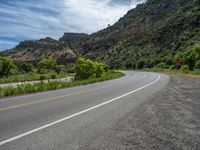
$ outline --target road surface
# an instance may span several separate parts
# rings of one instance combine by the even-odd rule
[[[0,150],[44,150],[85,149],[84,147],[90,148],[91,141],[95,139],[106,130],[112,129],[112,126],[119,122],[142,104],[148,101],[148,99],[167,85],[169,81],[169,77],[166,75],[153,73],[137,72],[125,72],[126,76],[121,78],[104,82],[83,86],[36,94],[0,99]],[[95,147],[90,149],[102,149],[98,146],[104,143],[103,141]],[[105,149],[113,149],[108,147]]]

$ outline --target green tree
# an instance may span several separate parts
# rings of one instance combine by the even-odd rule
[[[55,67],[57,63],[55,59],[51,58],[43,58],[41,61],[40,59],[39,66],[42,70],[43,69],[51,70]]]
[[[10,75],[11,70],[16,68],[16,65],[15,65],[13,60],[9,58],[5,57],[0,57],[0,75],[1,77],[5,76],[8,77],[9,73]]]
[[[145,64],[143,60],[139,60],[136,65],[136,69],[142,69],[143,68]]]
[[[95,70],[94,63],[92,61],[84,59],[85,58],[78,58],[78,59],[75,66],[74,67],[74,68],[76,75],[75,74],[76,79],[87,79],[94,75]]]
[[[168,69],[170,67],[164,63],[158,63],[160,64],[156,65],[157,68],[166,69]]]
[[[181,72],[185,73],[189,73],[189,66],[187,65],[183,65],[180,70]]]
[[[188,65],[190,70],[193,70],[195,67],[197,61],[200,60],[200,45],[196,45],[196,46],[193,47],[195,48],[190,49],[185,52],[181,53],[179,53],[175,56],[175,60],[180,66],[184,65]]]
[[[33,65],[28,63],[24,63],[20,65],[19,68],[21,71],[25,72],[29,72],[33,71]]]
[[[55,72],[58,74],[62,73],[63,71],[64,73],[65,67],[64,65],[58,65],[54,67]]]
[[[87,79],[91,77],[101,77],[104,73],[109,71],[109,66],[106,65],[102,63],[98,62],[94,62],[90,60],[82,58],[78,58],[78,59],[75,66],[74,65],[74,69],[76,76],[75,74],[76,79]]]
[[[101,77],[105,70],[104,69],[104,64],[98,62],[94,62],[95,73],[96,77]]]
[[[104,64],[103,63],[103,68],[105,72],[109,72],[110,68],[108,65]]]
[[[195,69],[200,69],[200,60],[198,60],[195,65]]]

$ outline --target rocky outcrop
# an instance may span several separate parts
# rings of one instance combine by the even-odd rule
[[[50,57],[57,59],[59,63],[64,63],[62,64],[70,63],[74,62],[76,58],[76,55],[74,51],[70,49],[67,45],[60,42],[51,38],[47,37],[48,38],[38,40],[36,41],[25,41],[21,42],[14,48],[10,50],[4,51],[1,55],[7,56],[14,59],[14,60],[19,61],[27,62],[36,63],[43,58]]]
[[[58,40],[61,42],[65,42],[63,43],[69,44],[75,42],[76,42],[87,37],[88,35],[89,34],[81,33],[64,33],[63,37],[62,37]]]

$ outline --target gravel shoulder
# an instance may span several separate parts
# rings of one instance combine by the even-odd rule
[[[200,79],[191,78],[183,77],[171,77],[169,85],[154,96],[150,98],[150,100],[129,114],[124,118],[115,124],[112,128],[105,131],[92,141],[89,149],[131,149],[141,150],[145,149],[152,150],[196,150],[200,149]]]

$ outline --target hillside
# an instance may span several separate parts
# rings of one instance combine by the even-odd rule
[[[75,58],[75,54],[92,59],[101,60],[109,64],[113,68],[123,68],[140,69],[144,67],[148,67],[150,68],[162,62],[168,65],[174,64],[174,55],[187,50],[197,44],[200,40],[200,0],[148,0],[145,4],[138,5],[135,9],[130,10],[128,13],[112,26],[90,35],[83,34],[65,33],[58,43],[58,41],[50,42],[51,47],[48,51],[45,44],[39,48],[31,47],[32,43],[25,44],[27,47],[20,43],[17,47],[2,54],[7,55],[15,59],[24,61],[31,59],[30,61],[34,61],[42,57],[39,56],[52,56],[58,58],[68,57],[69,56]],[[66,54],[70,50],[70,55]]]
[[[59,40],[60,42],[64,42],[64,43],[68,44],[78,41],[76,40],[80,40],[88,36],[88,34],[82,33],[64,33],[63,38],[62,36]]]
[[[62,43],[58,41],[47,37],[48,38],[38,40],[36,41],[25,41],[21,42],[14,48],[13,49],[2,52],[1,55],[6,56],[10,56],[8,57],[12,58],[17,61],[28,62],[33,63],[37,63],[40,59],[48,57],[50,57],[58,59],[58,62],[61,63],[69,63],[74,62],[75,58],[76,60],[76,55],[67,45]]]
[[[174,64],[173,59],[174,56],[177,52],[184,51],[193,46],[200,41],[200,2],[197,0],[149,0],[144,4],[140,5],[136,8],[130,11],[114,25],[108,28],[93,34],[86,40],[83,42],[77,44],[81,46],[79,50],[83,52],[83,56],[93,59],[100,59],[108,63],[114,68],[135,68],[152,67],[156,65],[161,62],[163,62],[169,65]]]

